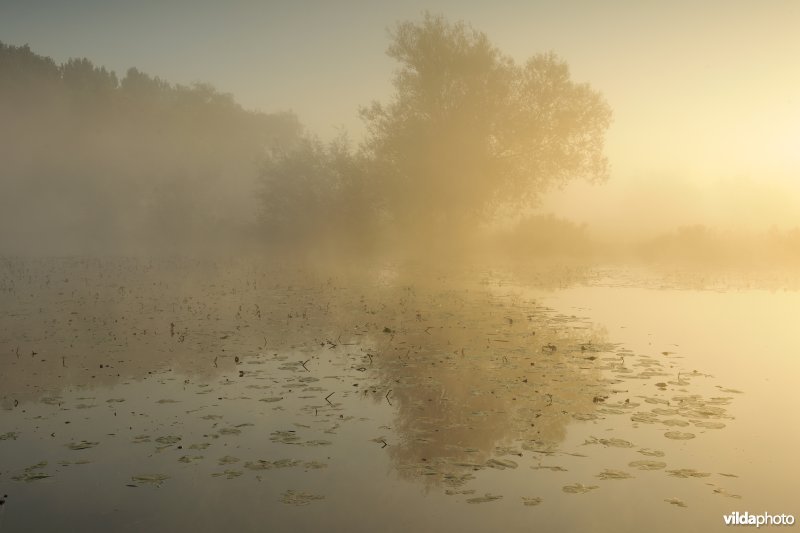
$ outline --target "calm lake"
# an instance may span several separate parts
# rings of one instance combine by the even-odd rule
[[[473,269],[455,273],[388,266],[358,269],[302,269],[253,261],[88,259],[0,259],[0,531],[714,531],[726,529],[722,518],[733,511],[799,515],[800,392],[796,383],[800,368],[800,296],[795,277],[777,275],[663,274],[623,268]]]

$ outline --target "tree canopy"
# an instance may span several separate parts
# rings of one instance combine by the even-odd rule
[[[400,64],[393,78],[394,94],[388,104],[374,103],[361,111],[369,132],[364,148],[372,164],[373,177],[385,193],[387,208],[398,224],[413,232],[422,227],[448,228],[449,232],[471,227],[503,209],[516,209],[532,205],[544,190],[576,178],[599,180],[607,178],[607,161],[603,154],[604,135],[611,121],[611,110],[601,95],[586,84],[572,82],[567,64],[552,53],[537,54],[521,65],[497,49],[484,34],[463,23],[450,23],[442,17],[426,14],[421,22],[402,22],[395,27],[387,54]]]
[[[293,144],[300,137],[301,126],[293,113],[264,114],[245,110],[229,96],[206,84],[174,85],[131,67],[120,81],[115,73],[84,59],[71,59],[60,65],[31,51],[28,46],[0,45],[0,253],[33,248],[54,253],[163,247],[170,250],[200,246],[216,246],[254,221],[258,207],[253,194],[260,159],[269,146]]]

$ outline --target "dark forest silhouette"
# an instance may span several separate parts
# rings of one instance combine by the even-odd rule
[[[174,85],[131,68],[121,80],[116,74],[85,59],[72,59],[58,66],[52,59],[37,55],[27,46],[17,47],[0,43],[0,174],[3,192],[0,196],[0,239],[6,252],[44,251],[49,253],[124,252],[159,249],[186,250],[204,244],[216,247],[225,239],[248,229],[255,208],[253,194],[257,165],[268,146],[291,145],[299,138],[301,126],[291,113],[265,114],[243,110],[231,96],[202,83],[189,86]]]

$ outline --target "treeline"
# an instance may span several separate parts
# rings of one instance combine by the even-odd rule
[[[397,63],[390,100],[361,108],[367,135],[354,147],[344,137],[325,143],[303,131],[294,115],[256,113],[244,110],[231,97],[203,84],[177,86],[130,68],[123,78],[82,58],[59,64],[24,48],[0,44],[0,178],[0,252],[42,251],[50,254],[210,249],[244,240],[268,245],[272,250],[356,254],[386,251],[448,260],[474,248],[484,230],[498,220],[529,211],[544,191],[574,179],[605,180],[608,171],[603,140],[612,116],[604,97],[586,84],[573,82],[567,64],[552,53],[535,55],[521,64],[495,47],[483,33],[462,22],[450,23],[444,17],[425,14],[420,21],[398,23],[386,53]],[[521,229],[540,235],[533,245],[543,252],[565,251],[571,254],[587,242],[581,231],[553,220],[537,220]]]
[[[766,231],[721,230],[701,224],[679,227],[678,229],[644,241],[634,247],[634,251],[639,257],[651,262],[695,265],[726,266],[776,267],[800,264],[800,228],[782,229],[776,227]]]
[[[508,228],[496,230],[487,236],[487,248],[494,256],[515,261],[537,262],[543,259],[585,262],[607,254],[607,249],[590,236],[587,225],[580,224],[552,215],[529,214]]]
[[[259,165],[268,150],[291,149],[301,136],[302,127],[292,113],[265,114],[244,110],[232,97],[204,84],[175,85],[132,68],[120,79],[116,74],[85,59],[72,59],[60,65],[31,51],[29,47],[0,44],[0,242],[3,253],[23,253],[29,251],[54,254],[135,252],[156,249],[183,251],[200,246],[212,247],[250,231],[259,207],[255,194]]]
[[[264,167],[262,185],[264,234],[285,244],[295,243],[338,250],[372,250],[387,247],[402,254],[452,261],[454,257],[473,252],[484,230],[498,220],[528,211],[546,190],[574,179],[605,180],[608,171],[603,140],[611,119],[611,110],[601,95],[586,84],[573,82],[567,64],[552,53],[534,55],[521,64],[494,46],[485,34],[462,22],[451,23],[441,16],[425,14],[420,21],[401,22],[392,30],[387,55],[397,63],[389,101],[371,103],[360,110],[367,134],[355,148],[340,138],[326,145],[312,138],[304,140],[295,150],[273,152]],[[539,224],[539,230],[563,229],[555,224]],[[569,232],[558,237],[569,238],[578,234]]]

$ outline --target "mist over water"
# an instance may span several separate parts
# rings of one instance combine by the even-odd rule
[[[0,531],[204,531],[235,530],[529,531],[532,523],[551,531],[721,531],[723,515],[738,511],[800,514],[795,502],[798,432],[791,426],[798,347],[792,331],[800,283],[799,168],[754,140],[749,155],[712,169],[715,150],[679,155],[671,168],[644,168],[638,140],[615,129],[630,127],[631,113],[607,78],[585,80],[569,59],[536,46],[521,56],[509,35],[484,33],[478,25],[430,12],[392,22],[384,37],[389,91],[377,92],[353,113],[360,127],[334,135],[307,127],[304,108],[251,110],[232,95],[203,82],[179,83],[131,67],[122,74],[87,59],[54,60],[35,45],[0,42],[0,458]],[[346,105],[321,83],[313,91],[334,113]],[[274,85],[292,87],[298,80],[274,76]]]

